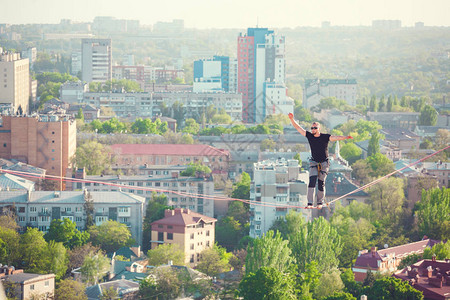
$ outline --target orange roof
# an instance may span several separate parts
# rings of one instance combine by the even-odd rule
[[[165,210],[165,218],[152,222],[151,225],[166,225],[185,226],[198,224],[202,222],[207,223],[213,223],[217,221],[217,219],[200,214],[192,211],[188,209],[175,208],[174,210]]]
[[[115,153],[127,155],[179,155],[202,156],[228,156],[230,155],[229,151],[221,149],[216,148],[208,145],[198,144],[115,144],[111,146],[111,147]]]

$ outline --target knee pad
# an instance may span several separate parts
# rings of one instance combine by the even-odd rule
[[[324,191],[324,181],[319,179],[318,182],[318,190],[320,191]]]
[[[316,185],[317,177],[319,176],[310,176],[309,180],[309,184],[308,187],[314,188]]]

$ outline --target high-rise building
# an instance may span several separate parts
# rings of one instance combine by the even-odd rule
[[[25,114],[28,113],[29,107],[30,87],[29,58],[21,59],[20,54],[16,53],[0,53],[0,111],[6,108],[13,113]]]
[[[250,229],[249,233],[250,237],[255,238],[260,237],[269,230],[275,220],[286,215],[292,208],[290,206],[306,206],[306,198],[307,184],[303,181],[299,180],[299,166],[297,160],[291,160],[279,159],[275,161],[271,160],[263,161],[254,164],[254,178],[250,190]],[[311,218],[311,210],[296,209],[301,212],[307,221]]]
[[[193,91],[195,92],[219,90],[232,93],[236,93],[237,73],[237,60],[226,56],[213,56],[213,58],[194,61],[194,84]]]
[[[98,81],[104,82],[112,79],[112,43],[111,39],[82,39],[82,80],[87,82]]]
[[[305,108],[310,109],[314,106],[319,105],[321,99],[333,97],[339,100],[345,100],[348,104],[352,106],[356,106],[357,92],[357,84],[356,79],[305,79],[305,86],[303,90],[303,105]]]
[[[77,76],[79,72],[83,71],[82,70],[82,56],[81,52],[77,51],[75,52],[73,52],[71,56],[71,75]]]
[[[7,159],[16,159],[22,162],[47,170],[47,175],[64,176],[72,158],[76,150],[76,123],[66,116],[50,115],[43,115],[36,117],[0,116],[0,157]]]
[[[23,58],[27,58],[29,59],[29,63],[31,67],[32,67],[37,58],[37,51],[36,47],[30,47],[25,50],[21,52],[21,57]]]
[[[286,102],[285,71],[285,40],[284,36],[275,34],[273,30],[269,30],[266,28],[248,28],[247,34],[241,34],[238,38],[238,51],[237,55],[238,71],[238,88],[237,92],[243,94],[243,121],[247,123],[262,123],[268,115],[275,113],[287,113],[292,111],[293,107],[288,107],[288,109],[278,106],[278,102],[282,103]],[[266,92],[268,87],[267,83],[275,83],[279,89],[284,86],[284,93],[280,93],[280,98],[273,102],[272,108],[267,108],[269,97]],[[293,100],[288,101],[293,105]]]

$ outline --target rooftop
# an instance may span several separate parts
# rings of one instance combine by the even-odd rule
[[[111,147],[115,153],[126,155],[165,155],[163,156],[172,155],[180,155],[203,156],[229,156],[229,151],[216,148],[208,145],[196,144],[182,144],[184,145],[176,144],[115,144],[111,146]]]
[[[184,226],[193,225],[201,223],[213,223],[217,221],[216,219],[194,212],[188,209],[175,208],[174,210],[166,210],[164,218],[153,222],[151,225],[175,225]]]

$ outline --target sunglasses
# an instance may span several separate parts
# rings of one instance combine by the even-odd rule
[[[318,127],[311,127],[311,130],[316,129],[318,129]]]

